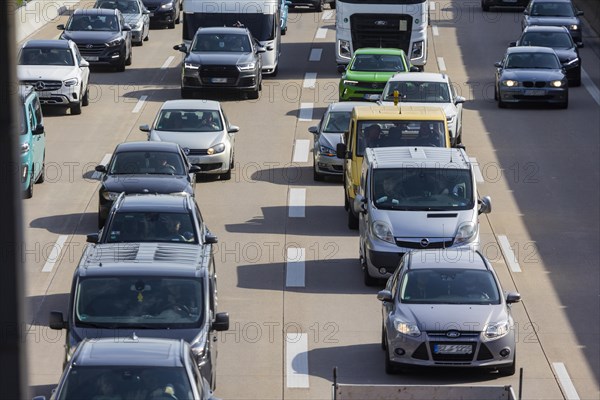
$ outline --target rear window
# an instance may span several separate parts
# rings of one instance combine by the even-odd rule
[[[358,138],[356,152],[356,156],[363,156],[365,148],[405,146],[421,146],[446,147],[446,136],[445,125],[443,121],[393,120],[388,121],[382,120],[373,121],[365,120],[360,120],[357,125]]]
[[[118,211],[110,221],[110,225],[104,228],[107,243],[128,243],[151,242],[173,242],[198,243],[198,236],[195,231],[191,215],[186,213],[150,212],[132,212]]]

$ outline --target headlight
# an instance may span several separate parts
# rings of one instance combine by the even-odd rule
[[[562,87],[563,85],[563,81],[559,80],[555,80],[550,82],[550,86],[557,88]]]
[[[114,40],[113,40],[107,43],[108,48],[109,47],[114,47],[119,46],[125,41],[121,38],[119,38]]]
[[[241,64],[237,66],[240,71],[247,71],[252,70],[255,68],[256,64],[253,62],[249,63]]]
[[[173,2],[167,2],[169,3],[162,4],[161,7],[163,9],[168,9],[173,8]]]
[[[78,84],[78,80],[77,78],[74,78],[66,80],[63,82],[64,86],[71,87],[69,86],[74,86]]]
[[[502,85],[509,87],[514,87],[518,86],[518,81],[510,80],[504,80],[506,81],[502,81]]]
[[[576,24],[572,24],[574,25],[571,25],[570,24],[569,29],[575,31],[579,30],[579,26]]]
[[[120,194],[119,192],[103,192],[102,195],[104,198],[105,199],[111,201],[115,201]]]
[[[185,69],[198,70],[200,66],[199,64],[195,64],[187,62],[186,63],[185,61],[184,66]]]
[[[21,153],[23,154],[28,153],[30,149],[30,145],[28,143],[25,143],[21,144]]]
[[[409,336],[418,337],[421,333],[417,325],[415,324],[400,320],[394,320],[394,328],[400,333]]]
[[[207,150],[207,154],[210,155],[221,153],[225,150],[225,144],[224,146],[223,142],[212,147]]]
[[[490,323],[486,328],[484,333],[486,338],[491,339],[497,339],[507,335],[510,329],[508,321],[497,323]]]
[[[460,225],[457,230],[455,237],[454,244],[458,245],[470,242],[475,239],[478,229],[477,224],[473,222],[465,222]]]
[[[348,86],[355,86],[359,83],[358,81],[350,80],[343,80],[343,85]]]
[[[319,146],[319,154],[322,155],[330,157],[332,157],[336,156],[336,152],[332,149],[326,146]]]
[[[391,230],[388,224],[384,222],[380,221],[375,221],[372,225],[372,230],[375,236],[380,239],[387,242],[391,243],[395,243],[395,241]]]
[[[414,43],[413,44],[413,45],[411,53],[411,59],[415,59],[420,58],[423,56],[423,41],[418,41]]]
[[[339,40],[338,44],[339,48],[338,47],[338,52],[341,57],[350,59],[351,57],[351,51],[350,42],[345,40]]]
[[[135,30],[141,29],[143,24],[142,21],[138,21],[137,23],[133,24],[132,25],[132,29]]]
[[[574,58],[574,59],[566,61],[563,65],[563,66],[567,67],[565,66],[570,66],[575,64],[579,62],[579,58]]]

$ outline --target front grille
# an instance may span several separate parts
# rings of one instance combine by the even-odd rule
[[[439,241],[441,242],[430,241],[427,246],[422,246],[419,240],[416,242],[400,240],[396,239],[396,244],[401,247],[413,249],[439,249],[451,247],[453,244],[453,239],[448,241]]]
[[[79,50],[81,54],[84,58],[87,56],[100,56],[106,48],[106,44],[77,44]]]
[[[411,15],[395,14],[355,14],[350,17],[353,50],[366,47],[385,48],[399,48],[404,50],[408,55],[413,21]]]
[[[426,344],[422,343],[412,354],[412,358],[423,360],[429,360],[429,356],[427,350]]]
[[[476,343],[472,342],[457,342],[452,341],[452,342],[430,342],[430,348],[432,355],[433,361],[447,361],[451,362],[456,361],[472,361],[474,357],[474,354]],[[464,345],[471,345],[473,349],[472,353],[468,354],[435,354],[434,347],[437,344],[441,344]]]
[[[546,87],[546,82],[542,82],[536,81],[537,82],[529,81],[524,81],[523,84],[524,87],[529,88],[535,87],[537,88],[541,88]]]
[[[56,91],[62,87],[62,81],[46,80],[29,80],[20,82],[25,85],[30,85],[34,87],[36,91],[40,92],[47,91]]]
[[[222,168],[222,163],[210,163],[206,164],[196,164],[199,165],[201,167],[201,171],[203,172],[208,171],[220,169]]]
[[[147,6],[145,7],[149,10],[147,11],[154,12],[157,10],[158,10],[159,6]]]
[[[200,75],[203,79],[206,78],[232,78],[237,79],[239,75],[239,71],[236,66],[220,65],[203,65],[200,69]]]
[[[375,89],[379,90],[383,90],[386,84],[386,82],[358,82],[355,86],[355,87],[366,88],[375,90]]]
[[[478,361],[493,359],[494,357],[490,350],[489,349],[485,344],[481,344],[477,358]]]
[[[427,335],[435,340],[440,340],[441,337],[446,338],[447,331],[443,330],[445,331],[427,331]],[[458,331],[460,334],[459,338],[478,338],[480,334],[479,332],[467,331]]]
[[[339,172],[343,172],[343,165],[332,165],[332,169]]]
[[[544,100],[548,100],[553,99],[553,96],[549,95],[539,96],[535,96],[517,95],[513,95],[514,99],[527,101]]]
[[[207,149],[190,149],[188,155],[189,156],[199,156],[208,155],[208,153]]]
[[[255,85],[255,77],[253,76],[251,77],[247,77],[240,79],[239,86],[244,87],[256,86]]]

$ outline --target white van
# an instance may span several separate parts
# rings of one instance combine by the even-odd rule
[[[233,26],[239,23],[248,28],[254,37],[266,51],[262,56],[262,71],[264,75],[276,76],[278,69],[278,64],[280,53],[281,30],[280,25],[280,9],[279,0],[185,0],[183,4],[183,42],[189,47],[199,27],[214,27]]]
[[[464,149],[431,147],[387,147],[387,148],[366,148],[361,171],[359,190],[353,203],[354,211],[359,215],[360,257],[364,272],[365,285],[373,285],[379,279],[388,277],[395,271],[403,254],[412,249],[436,249],[454,247],[467,247],[477,251],[479,244],[478,214],[491,212],[491,200],[487,195],[479,201],[472,165]]]

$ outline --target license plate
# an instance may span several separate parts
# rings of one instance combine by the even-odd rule
[[[213,83],[225,83],[227,82],[227,78],[212,78],[211,81]]]
[[[198,157],[188,156],[188,159],[191,164],[196,164],[200,162],[200,158]]]
[[[91,61],[98,61],[99,59],[99,57],[95,56],[88,56],[84,57],[86,59],[84,60]]]
[[[471,345],[447,344],[438,344],[434,346],[434,354],[472,354],[473,350]]]
[[[524,93],[525,96],[543,96],[547,93],[543,90],[525,90]]]

